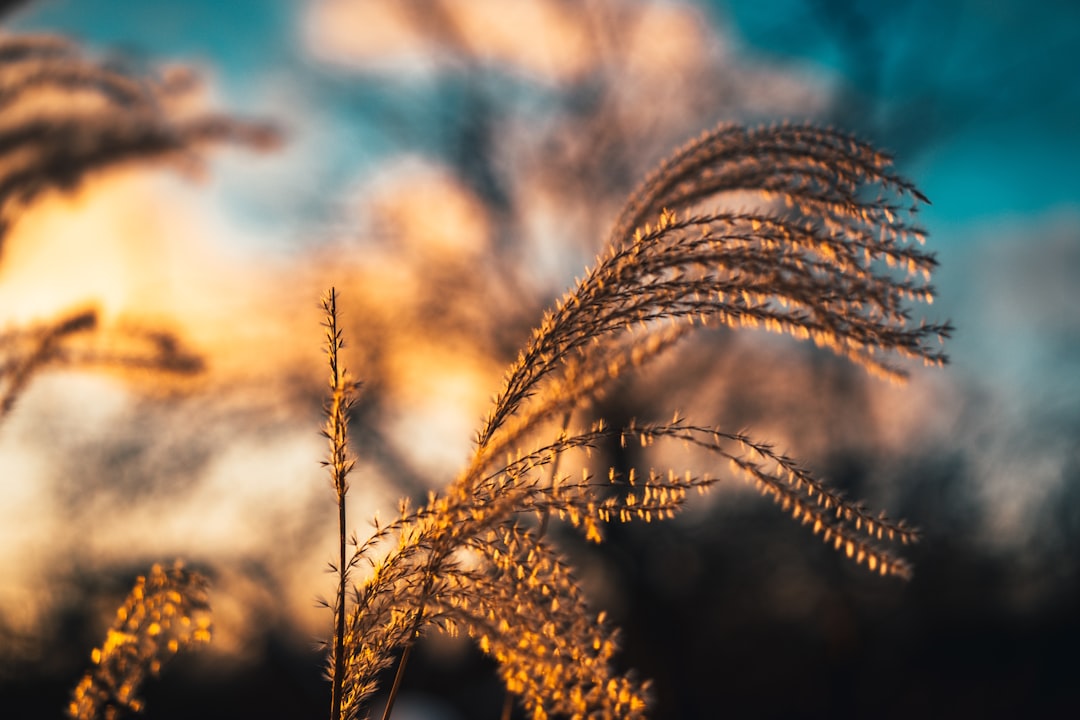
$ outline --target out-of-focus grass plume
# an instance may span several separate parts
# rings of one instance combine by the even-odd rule
[[[197,82],[191,73],[177,68],[151,76],[137,75],[116,64],[91,58],[69,39],[50,35],[1,34],[0,41],[0,281],[10,282],[12,272],[5,269],[6,240],[23,215],[47,193],[74,193],[87,178],[122,165],[167,163],[186,168],[197,168],[207,147],[230,144],[265,150],[278,144],[278,133],[268,124],[247,122],[192,106],[188,99]],[[0,332],[0,417],[8,413],[35,373],[51,365],[105,365],[115,367],[151,368],[163,372],[193,373],[201,362],[182,347],[181,341],[165,330],[120,328],[101,336],[97,309],[60,310],[60,317],[34,316],[41,309],[21,307],[17,297],[7,295],[6,322],[29,314],[33,324]],[[53,256],[51,266],[23,268],[21,252],[13,272],[48,287],[51,268],[65,265],[64,259]],[[82,251],[88,258],[103,252],[99,238],[81,236]]]
[[[145,678],[158,675],[163,665],[183,648],[210,642],[211,628],[206,580],[198,574],[187,570],[178,562],[167,568],[155,564],[147,575],[138,577],[130,594],[120,608],[103,644],[93,650],[90,657],[92,666],[75,687],[67,716],[81,720],[113,720],[128,712],[140,712],[145,706],[137,694]]]
[[[278,144],[278,132],[265,124],[239,121],[235,118],[185,106],[197,81],[191,73],[178,67],[159,73],[157,77],[136,75],[87,56],[72,41],[58,36],[5,34],[0,37],[0,196],[0,232],[5,232],[21,210],[47,190],[71,191],[89,174],[112,166],[139,161],[172,162],[183,168],[198,169],[202,152],[209,146],[232,143],[265,150]]]

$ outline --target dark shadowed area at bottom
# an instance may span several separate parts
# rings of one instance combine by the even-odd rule
[[[1020,557],[990,555],[933,533],[909,553],[917,570],[910,584],[869,575],[825,547],[808,545],[801,530],[767,506],[694,523],[612,527],[607,545],[584,545],[568,534],[562,539],[584,574],[603,566],[607,593],[618,599],[610,615],[624,629],[621,662],[654,680],[654,717],[670,720],[719,717],[882,717],[1066,718],[1080,706],[1080,687],[1075,682],[1075,649],[1080,643],[1080,580],[1074,567],[1021,569]],[[182,655],[144,689],[148,719],[324,717],[330,697],[319,654],[286,630],[271,630],[252,651],[252,664],[236,665],[203,653]],[[428,641],[412,657],[395,714],[403,719],[499,718],[505,697],[492,663],[473,648],[451,652]],[[58,715],[83,668],[77,665],[96,641],[86,629],[95,621],[74,607],[58,621],[56,643],[48,655],[65,659],[65,666],[49,671],[45,662],[19,667],[0,687],[0,706],[9,720]],[[1022,584],[1031,572],[1053,573],[1053,591],[1025,604]]]

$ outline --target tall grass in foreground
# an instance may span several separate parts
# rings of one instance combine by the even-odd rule
[[[689,490],[703,491],[728,475],[740,476],[846,556],[882,575],[910,576],[910,567],[892,548],[917,540],[915,530],[846,498],[764,441],[676,417],[666,423],[570,430],[570,419],[619,377],[664,352],[698,326],[759,327],[809,340],[894,381],[907,377],[896,356],[939,366],[946,361],[936,343],[949,334],[950,325],[911,321],[908,301],[932,301],[933,256],[919,248],[924,235],[911,218],[924,198],[912,185],[889,171],[890,158],[849,136],[812,127],[787,125],[754,130],[724,126],[701,136],[668,159],[631,195],[597,264],[544,318],[520,353],[476,438],[472,459],[447,489],[416,508],[403,501],[398,516],[340,559],[328,672],[333,688],[332,717],[356,718],[399,653],[398,670],[383,717],[389,717],[411,647],[426,630],[468,634],[496,662],[501,679],[532,717],[644,717],[649,686],[611,668],[617,634],[602,612],[594,615],[570,567],[544,533],[551,516],[566,521],[599,543],[606,523],[670,518],[681,507]],[[673,442],[710,453],[727,472],[700,475],[666,468],[638,477],[590,467],[589,452],[611,439],[644,447]],[[351,389],[339,370],[336,295],[332,290],[325,301],[333,394],[328,413],[329,461],[342,515],[348,468],[345,418]],[[757,191],[773,210],[742,212],[700,211],[702,201],[733,191]],[[350,569],[368,567],[366,578],[347,588]]]
[[[912,320],[908,303],[932,301],[933,256],[920,248],[924,234],[912,217],[924,198],[911,184],[891,172],[889,157],[842,133],[795,124],[751,130],[727,125],[704,134],[663,162],[630,197],[597,264],[543,318],[514,363],[477,434],[472,457],[447,488],[417,508],[403,500],[397,516],[348,550],[345,500],[351,466],[347,422],[356,387],[341,365],[336,291],[325,298],[331,396],[327,406],[328,466],[338,500],[339,542],[327,666],[333,718],[358,718],[377,690],[380,676],[398,662],[383,717],[390,716],[412,646],[427,632],[465,633],[496,662],[501,680],[530,717],[645,717],[650,686],[612,668],[618,631],[591,607],[571,567],[545,532],[553,518],[564,521],[600,543],[607,523],[671,518],[693,490],[703,492],[726,477],[741,477],[828,544],[880,575],[910,576],[910,567],[894,548],[918,539],[915,530],[844,496],[763,440],[676,416],[670,422],[612,427],[599,422],[575,428],[574,418],[623,375],[649,363],[701,327],[757,327],[811,341],[879,375],[900,382],[907,377],[897,358],[941,366],[946,360],[938,345],[951,326]],[[623,474],[595,464],[589,453],[613,441],[649,447],[673,443],[716,460],[716,473],[699,474],[672,467]],[[162,626],[144,623],[109,638],[92,658],[99,667],[111,648],[141,648]],[[734,192],[758,194],[764,209],[733,212],[703,209],[703,204]],[[133,695],[144,673],[96,687]],[[137,585],[128,616],[150,602]],[[81,705],[77,689],[72,716],[95,717]],[[134,708],[117,694],[113,704]]]

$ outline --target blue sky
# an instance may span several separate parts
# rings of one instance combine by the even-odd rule
[[[744,42],[753,51],[797,62],[811,62],[840,74],[860,90],[874,94],[888,111],[896,112],[929,93],[937,93],[939,105],[928,110],[946,113],[947,134],[931,140],[915,160],[901,157],[936,204],[927,216],[947,224],[985,217],[1038,212],[1065,204],[1074,206],[1080,196],[1080,175],[1074,171],[1080,154],[1080,80],[1074,70],[1080,62],[1080,5],[1068,2],[960,2],[840,3],[773,0],[759,3],[731,3],[730,10]],[[824,16],[815,16],[813,8],[835,5],[847,8],[866,24],[858,26],[880,64],[875,72],[863,73],[852,67],[852,48],[842,45],[843,34]],[[890,137],[879,140],[888,146]]]

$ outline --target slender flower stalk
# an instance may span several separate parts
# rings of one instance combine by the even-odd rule
[[[12,411],[18,397],[25,388],[34,374],[57,357],[64,341],[74,335],[93,331],[97,324],[97,315],[92,311],[82,311],[40,327],[16,333],[0,334],[0,422]]]
[[[322,464],[329,469],[337,500],[339,533],[339,551],[336,567],[338,582],[333,606],[334,620],[333,640],[328,671],[332,684],[331,720],[340,720],[342,713],[346,655],[344,651],[345,634],[346,593],[351,565],[347,556],[347,533],[346,498],[349,487],[347,478],[355,463],[348,451],[348,415],[353,403],[357,385],[349,381],[347,372],[340,363],[340,352],[344,345],[338,324],[337,293],[332,287],[323,301],[326,335],[326,350],[330,367],[330,385],[331,397],[326,409],[327,420],[324,434],[329,444],[329,458]]]

